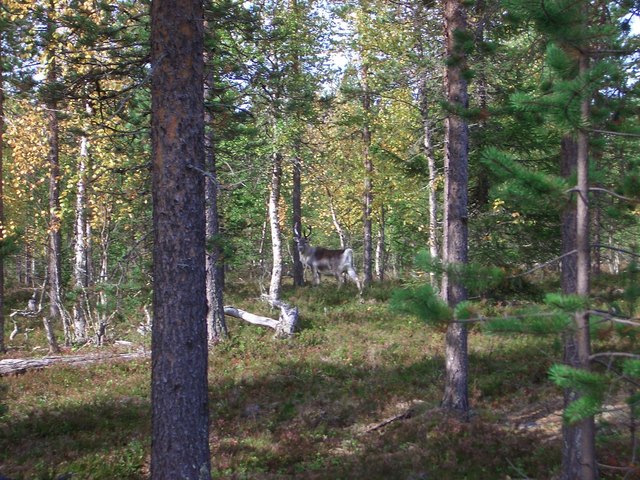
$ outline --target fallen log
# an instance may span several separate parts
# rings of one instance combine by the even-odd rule
[[[269,327],[275,330],[275,337],[280,338],[285,338],[293,335],[297,326],[298,320],[298,308],[279,301],[273,301],[269,303],[273,306],[280,308],[281,313],[278,320],[248,312],[232,306],[224,306],[224,314],[238,318],[253,324]]]
[[[23,373],[29,370],[40,369],[58,364],[84,365],[109,361],[129,360],[150,357],[150,352],[135,352],[137,353],[115,354],[81,355],[69,356],[52,356],[37,358],[5,359],[0,361],[0,376]]]

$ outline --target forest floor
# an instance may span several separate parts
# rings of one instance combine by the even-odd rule
[[[318,288],[285,289],[286,301],[300,308],[300,330],[293,338],[276,340],[272,330],[227,318],[231,338],[211,350],[209,373],[211,422],[210,439],[214,479],[412,479],[552,479],[558,476],[561,450],[562,392],[548,380],[548,368],[561,358],[562,344],[557,336],[489,335],[476,325],[469,330],[471,420],[466,423],[439,410],[443,387],[444,332],[391,309],[387,303],[393,284],[374,286],[360,303],[351,285],[339,290],[329,281]],[[54,479],[71,472],[74,479],[140,479],[148,477],[150,442],[150,362],[147,358],[76,365],[62,364],[0,378],[0,475],[13,479]],[[611,389],[605,414],[598,415],[598,452],[602,478],[624,479],[640,478],[640,472],[627,469],[632,459],[632,426],[622,393]],[[137,324],[122,320],[111,325],[112,337],[132,343],[65,352],[67,356],[134,353],[149,347],[150,339],[137,332]],[[0,360],[43,356],[44,337],[35,322],[29,338],[16,337]],[[225,303],[267,316],[276,315],[258,298],[256,286],[236,285]],[[608,350],[626,340],[612,336],[594,339],[594,349]],[[493,315],[505,307],[487,304]]]

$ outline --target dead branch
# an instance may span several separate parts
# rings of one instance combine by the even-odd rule
[[[138,353],[114,354],[92,355],[58,356],[51,356],[38,358],[5,359],[0,361],[0,376],[25,373],[30,370],[41,369],[58,364],[83,365],[118,360],[129,360],[149,357],[149,352],[136,352]]]
[[[280,316],[278,320],[267,317],[254,314],[232,306],[224,306],[224,314],[238,318],[253,324],[269,327],[275,330],[275,337],[280,338],[290,337],[294,334],[298,321],[298,308],[279,301],[269,302],[272,306],[280,309]]]

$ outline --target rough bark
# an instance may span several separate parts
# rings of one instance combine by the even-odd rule
[[[269,295],[272,301],[279,301],[280,295],[282,272],[282,251],[281,232],[279,214],[279,205],[282,176],[282,156],[280,152],[274,152],[272,155],[272,169],[271,184],[268,208],[272,247],[272,271],[270,284]]]
[[[449,61],[445,71],[445,86],[448,100],[451,110],[445,120],[445,195],[443,260],[448,266],[465,265],[468,261],[468,232],[467,228],[468,178],[468,128],[465,120],[457,114],[456,110],[468,108],[467,83],[463,75],[466,64],[463,51],[456,46],[455,33],[466,30],[466,13],[460,0],[446,0],[444,7],[446,48]],[[453,323],[447,328],[445,351],[445,389],[442,404],[443,408],[454,411],[467,418],[469,409],[468,392],[468,370],[467,331],[464,323]],[[468,297],[466,289],[459,278],[444,276],[442,290],[443,299],[453,308]]]
[[[204,147],[203,56],[203,4],[197,0],[165,0],[151,3],[152,123],[151,129],[153,172],[154,277],[152,343],[152,420],[151,479],[184,479],[200,480],[210,478],[210,458],[208,438],[209,423],[208,419],[207,370],[208,351],[206,318],[205,263]]]

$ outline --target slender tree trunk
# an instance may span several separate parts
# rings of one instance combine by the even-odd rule
[[[62,303],[61,282],[61,230],[60,207],[59,198],[60,194],[59,142],[58,138],[59,128],[57,109],[57,102],[55,98],[49,98],[46,105],[47,111],[47,125],[49,176],[49,211],[48,240],[48,282],[49,316],[44,318],[44,325],[47,336],[50,353],[56,353],[60,352],[52,325],[61,317],[60,307]],[[49,45],[48,49],[47,84],[54,85],[57,80],[57,67],[53,50]],[[66,344],[70,343],[70,327],[63,316],[63,325]],[[51,34],[56,29],[51,17],[47,29]],[[55,5],[51,1],[49,16],[53,17]]]
[[[3,171],[4,163],[3,159],[4,147],[4,102],[5,98],[4,93],[4,55],[2,43],[4,36],[0,30],[0,243],[4,243],[6,236],[4,213],[4,178]],[[4,336],[5,319],[4,312],[4,285],[5,281],[4,270],[4,256],[0,254],[0,353],[6,352],[6,348]],[[3,8],[3,2],[0,0],[0,8]]]
[[[271,185],[268,208],[272,245],[272,256],[273,260],[269,294],[271,302],[280,300],[280,295],[282,271],[282,255],[281,232],[279,217],[279,206],[282,172],[282,156],[280,152],[274,152],[272,155],[272,172]]]
[[[88,139],[85,132],[81,138],[80,154],[78,162],[76,191],[74,256],[73,273],[76,298],[73,311],[74,341],[80,343],[85,343],[87,339],[87,291],[89,284],[87,258],[88,239],[86,235],[87,231],[87,191],[86,187],[88,163],[89,162]]]
[[[588,138],[586,132],[581,129],[577,133],[576,152],[577,186],[576,191],[576,248],[577,252],[575,294],[586,297],[590,294],[589,192],[588,165]],[[598,477],[595,450],[595,425],[593,416],[572,425],[566,425],[563,430],[563,467],[562,478],[568,480],[578,479],[583,480],[592,480]],[[589,314],[585,311],[577,311],[574,317],[574,333],[575,337],[567,347],[571,347],[573,351],[565,351],[573,367],[590,370],[590,347]],[[581,114],[583,122],[589,122],[589,98],[581,100]],[[588,57],[581,52],[579,62],[580,74],[585,75],[588,69]],[[572,400],[579,398],[579,392],[566,392],[565,398]]]
[[[301,146],[301,132],[296,128],[294,141],[292,187],[292,224],[294,233],[302,234],[302,169]],[[303,286],[304,282],[304,267],[300,259],[300,255],[297,246],[296,238],[294,238],[291,247],[293,262],[293,282],[295,286]],[[297,49],[298,45],[295,41],[292,46],[294,50],[292,54],[292,72],[293,78],[297,81],[300,77],[300,55]],[[290,0],[289,5],[290,16],[295,19],[296,31],[296,36],[298,36],[297,27],[301,18],[298,2],[297,0]],[[296,112],[296,121],[301,123],[301,120]]]
[[[294,236],[302,233],[302,211],[301,162],[299,145],[296,145],[293,161],[293,174],[292,197],[292,220]],[[303,267],[297,246],[295,237],[292,245],[293,267],[293,284],[301,287],[304,283],[304,276]]]
[[[328,186],[327,185],[326,190],[329,201],[329,206],[333,224],[335,229],[338,234],[340,240],[340,244],[342,249],[347,248],[348,243],[346,234],[340,223],[335,209],[335,205],[333,200],[333,196]]]
[[[575,204],[571,201],[574,197],[574,194],[561,213],[561,227],[562,249],[561,254],[564,255],[576,250],[576,211]],[[577,154],[577,145],[575,139],[570,136],[565,136],[561,141],[560,173],[563,178],[568,179],[575,174],[576,170]],[[577,254],[563,256],[561,263],[561,286],[563,294],[571,294],[576,292],[577,265]]]
[[[420,111],[422,120],[423,134],[423,142],[422,147],[427,160],[429,179],[428,187],[429,209],[429,237],[428,241],[430,256],[434,259],[438,259],[440,255],[438,243],[438,204],[437,187],[436,183],[437,179],[437,171],[431,138],[431,122],[429,112],[429,100],[427,92],[426,83],[427,73],[423,72],[423,77],[421,81],[419,96],[420,96]],[[436,276],[432,273],[430,276],[432,285],[436,284]]]
[[[205,167],[203,80],[204,69],[203,48],[204,43],[203,4],[200,0],[168,0],[151,2],[151,62],[153,194],[154,256],[153,270],[154,286],[153,297],[154,317],[152,329],[152,415],[151,476],[153,480],[187,479],[198,480],[210,478],[207,362],[208,358],[205,253],[205,192],[203,171]]]
[[[224,313],[224,305],[222,275],[221,262],[222,258],[221,245],[221,237],[218,206],[218,190],[215,152],[214,131],[209,131],[205,138],[206,160],[206,169],[207,175],[205,179],[206,225],[207,250],[206,255],[206,290],[208,309],[207,317],[208,343],[215,344],[226,338],[228,334]],[[205,125],[212,125],[212,119],[209,113],[205,111]]]
[[[100,266],[97,281],[97,297],[98,307],[96,312],[98,325],[97,340],[97,345],[102,345],[106,332],[108,321],[108,300],[106,288],[109,280],[109,271],[108,267],[109,263],[110,227],[111,217],[111,211],[107,206],[103,206],[103,210],[101,215],[102,223],[100,234]]]
[[[377,277],[380,282],[384,281],[386,265],[385,238],[385,209],[383,204],[380,210],[380,218],[376,250],[376,273]]]
[[[482,55],[474,65],[474,69],[477,73],[474,77],[475,89],[477,99],[477,103],[480,109],[480,118],[478,128],[482,130],[486,129],[486,118],[488,114],[488,103],[489,99],[486,69],[486,63],[489,57]],[[489,204],[490,182],[490,170],[483,163],[479,162],[476,166],[474,175],[475,179],[475,185],[473,197],[470,202],[476,205],[476,208],[483,208]],[[479,0],[475,3],[474,14],[476,19],[475,26],[475,40],[477,46],[485,42],[485,30],[488,23],[488,18],[486,4],[486,0]]]
[[[465,119],[450,111],[445,121],[445,196],[443,261],[450,266],[468,263],[467,205],[468,193],[468,129]],[[445,389],[442,404],[443,408],[455,411],[467,419],[469,410],[468,389],[468,367],[467,332],[465,324],[453,322],[449,326],[446,334],[445,357]],[[448,62],[445,73],[445,84],[448,102],[452,108],[464,109],[468,107],[467,83],[463,76],[463,72],[466,67],[464,52],[457,47],[455,36],[460,32],[466,31],[466,14],[460,0],[446,0],[444,7],[446,47]],[[454,307],[467,298],[467,291],[460,278],[445,276],[443,280],[442,295],[449,306]]]
[[[373,164],[370,151],[371,143],[370,117],[371,113],[371,95],[369,90],[368,77],[368,67],[363,58],[363,64],[361,70],[362,104],[363,108],[364,122],[362,131],[363,145],[364,180],[363,199],[363,286],[367,287],[371,285],[373,278],[372,270],[373,256],[372,221],[372,213],[373,195],[372,188]]]

